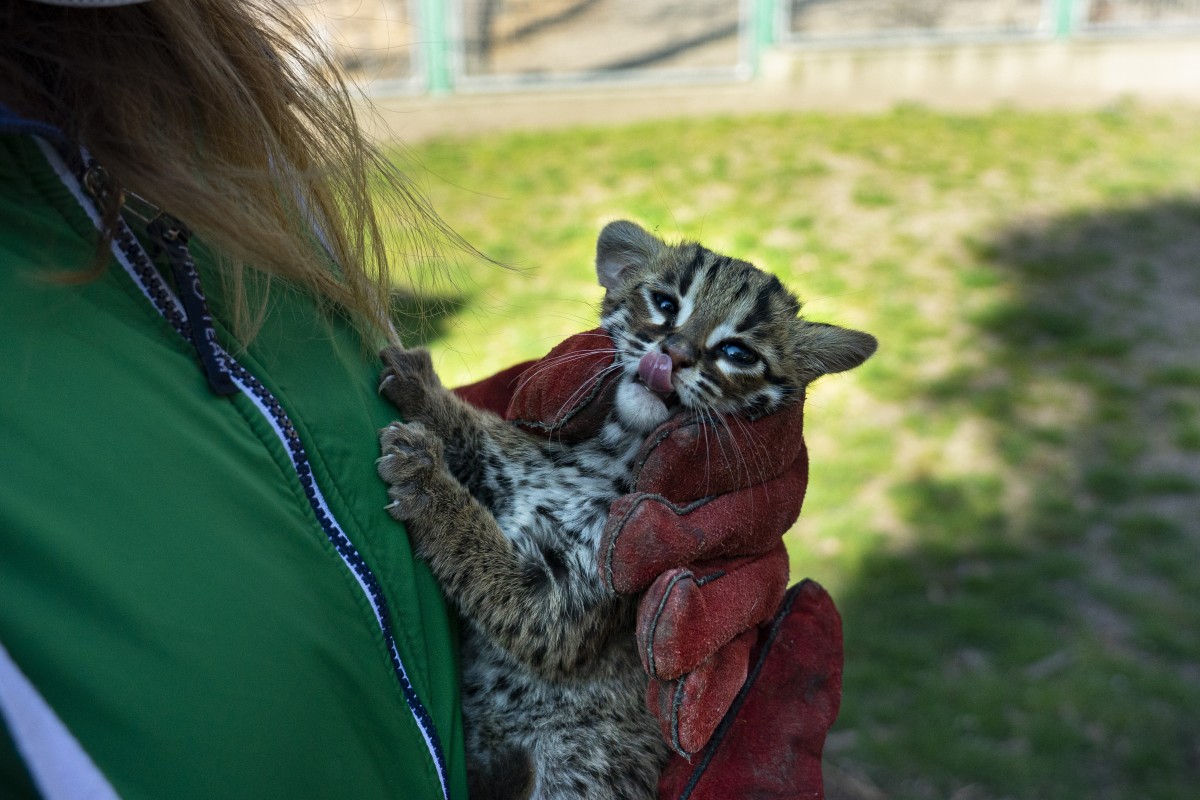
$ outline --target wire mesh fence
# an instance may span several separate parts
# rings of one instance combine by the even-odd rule
[[[794,42],[808,40],[891,39],[915,35],[951,37],[966,34],[1015,35],[1034,35],[1046,25],[1048,3],[1044,0],[792,0],[787,7],[785,37]]]
[[[1164,30],[1200,27],[1200,0],[1091,0],[1081,12],[1081,23],[1084,29],[1097,31],[1110,30],[1130,30],[1145,29]]]
[[[852,46],[913,40],[1064,37],[1200,29],[1200,0],[295,0],[311,19],[320,39],[359,82],[377,92],[474,90],[609,81],[679,81],[742,77],[753,73],[757,54],[770,42],[793,47],[843,45]]]
[[[427,82],[424,26],[421,21],[419,4],[413,0],[311,0],[296,2],[297,7],[309,20],[318,42],[332,53],[357,84],[381,88],[417,91],[425,88]]]
[[[744,5],[731,0],[463,0],[458,4],[463,34],[460,44],[462,76],[466,82],[583,80],[643,73],[699,75],[706,73],[732,72],[744,66],[740,35],[744,28]]]
[[[1059,36],[1109,32],[1150,32],[1181,28],[1200,28],[1200,0],[789,0],[783,5],[780,39],[793,44],[859,41],[891,41],[907,38],[954,38]]]

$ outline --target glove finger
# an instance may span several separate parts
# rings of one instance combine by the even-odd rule
[[[744,683],[746,678],[751,649],[756,639],[756,632],[751,630],[734,639],[711,658],[680,679],[673,681],[650,680],[647,692],[647,706],[657,717],[664,740],[669,742],[674,751],[686,758],[699,751],[710,738]]]
[[[807,454],[803,438],[803,404],[798,404],[753,421],[721,416],[714,424],[706,417],[685,416],[663,424],[647,441],[634,461],[635,491],[661,494],[679,504],[687,503],[709,496],[722,494],[773,479],[801,460],[807,467]]]
[[[614,368],[616,352],[611,338],[600,328],[567,338],[528,369],[519,378],[504,416],[519,427],[541,436],[567,441],[577,441],[595,435],[608,413],[620,371]]]
[[[611,506],[600,544],[601,579],[613,592],[624,593],[642,591],[661,574],[672,567],[722,557],[759,555],[773,548],[798,517],[804,496],[808,466],[802,461],[782,476],[769,482],[681,507],[658,494],[636,493],[620,497]]]
[[[781,540],[775,549],[760,557],[710,563],[703,569],[676,568],[663,574],[640,601],[636,633],[642,665],[653,678],[672,680],[694,669],[737,636],[772,617],[784,597],[788,575],[788,555]]]

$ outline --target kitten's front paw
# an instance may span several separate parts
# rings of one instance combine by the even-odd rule
[[[402,412],[411,417],[419,414],[424,409],[426,396],[431,389],[440,388],[441,384],[433,368],[429,352],[424,349],[405,349],[397,347],[390,347],[383,350],[380,355],[385,367],[381,377],[379,392]]]
[[[388,492],[392,502],[386,509],[398,521],[412,521],[429,510],[432,497],[430,490],[436,481],[445,480],[442,442],[419,423],[400,423],[396,422],[383,429],[380,434],[382,456],[377,461],[377,471],[382,480],[388,484]]]

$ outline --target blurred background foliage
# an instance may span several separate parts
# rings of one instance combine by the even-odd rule
[[[845,619],[845,700],[826,749],[829,798],[1051,798],[1058,800],[1195,797],[1200,777],[1200,465],[1200,113],[1116,105],[1097,112],[949,114],[907,105],[880,115],[795,114],[648,122],[625,127],[435,139],[396,153],[451,225],[506,269],[467,259],[420,265],[403,318],[411,341],[428,341],[445,382],[456,385],[543,353],[561,338],[596,324],[599,297],[592,264],[595,237],[605,221],[629,217],[669,238],[692,238],[773,271],[803,298],[805,316],[868,330],[881,339],[879,354],[856,372],[822,379],[811,390],[806,421],[812,472],[804,513],[788,537],[794,579],[810,576],[830,589]]]

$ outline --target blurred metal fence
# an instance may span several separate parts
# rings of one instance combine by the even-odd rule
[[[1200,0],[785,0],[779,8],[779,41],[797,45],[826,43],[889,42],[904,40],[1059,37],[1084,36],[1115,32],[1148,33],[1187,28],[1200,29]]]
[[[516,87],[627,81],[660,82],[745,77],[754,73],[761,50],[772,43],[793,47],[1014,38],[1081,37],[1200,29],[1200,0],[295,0],[312,20],[320,37],[360,83],[376,93],[466,91]]]
[[[1042,0],[792,0],[785,7],[786,14],[781,39],[788,42],[866,40],[893,41],[897,39],[920,37],[1010,36],[1033,36],[1045,28],[1052,4]]]
[[[1079,19],[1083,29],[1089,31],[1152,30],[1193,29],[1200,27],[1200,0],[1090,0],[1080,11]]]
[[[746,27],[747,4],[729,0],[462,0],[457,4],[462,28],[457,54],[462,82],[467,85],[488,86],[519,82],[534,83],[644,77],[691,79],[732,75],[749,67],[741,36]]]

